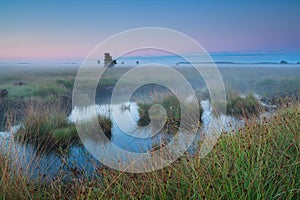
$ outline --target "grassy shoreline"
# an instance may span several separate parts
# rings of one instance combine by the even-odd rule
[[[74,144],[81,144],[81,141],[78,135],[75,123],[69,121],[67,117],[69,112],[61,106],[57,104],[49,103],[39,103],[33,102],[26,106],[24,115],[27,116],[21,122],[22,126],[16,133],[14,137],[18,140],[17,141],[23,144],[30,144],[34,146],[38,152],[43,153],[47,153],[52,151],[57,152],[68,149],[70,147]],[[111,135],[112,122],[110,118],[98,115],[97,119],[100,126],[107,138],[111,139],[112,133]],[[88,128],[89,126],[88,122],[84,122]]]
[[[258,102],[251,96],[242,97],[234,96],[229,99],[228,111],[239,117],[245,117],[246,126],[230,135],[223,134],[215,147],[204,159],[200,159],[198,155],[185,155],[164,169],[153,172],[141,174],[134,174],[121,172],[104,167],[96,167],[91,176],[84,170],[80,171],[82,176],[78,177],[78,170],[70,171],[71,179],[66,181],[63,173],[52,179],[45,181],[43,175],[31,179],[27,168],[20,169],[16,164],[18,157],[13,157],[7,152],[0,152],[0,199],[300,199],[300,103],[287,100],[280,104],[281,108],[269,119],[262,119],[262,121],[249,117],[258,113],[260,108],[256,108]],[[50,140],[57,147],[77,140],[73,124],[66,123],[66,108],[72,104],[68,101],[77,69],[44,71],[29,71],[24,73],[24,80],[19,78],[20,70],[0,74],[0,89],[8,88],[8,96],[0,99],[0,115],[9,112],[21,111],[22,116],[26,113],[28,125],[26,132],[30,132],[34,142],[41,143],[39,136],[44,134],[50,136]],[[273,93],[278,87],[281,91],[289,91],[285,88],[293,84],[291,93],[296,94],[294,90],[299,89],[299,68],[292,72],[285,69],[275,69],[280,76],[268,73],[273,69],[266,68],[263,76],[258,78],[259,71],[250,69],[222,68],[220,70],[226,83],[243,94],[255,87],[267,83],[272,85],[272,90],[266,91]],[[102,82],[98,88],[100,93],[104,91],[111,93],[106,88],[114,85],[115,81],[130,68],[121,69],[113,68],[106,73]],[[180,114],[176,108],[173,113],[168,109],[171,105],[166,102],[165,108],[169,115],[178,121]],[[179,69],[192,81],[200,78],[186,69]],[[101,118],[97,119],[103,123],[103,129],[111,129],[111,121]],[[20,86],[13,86],[14,81],[28,81],[28,85]],[[46,105],[55,104],[56,109],[46,106],[45,110],[39,108],[37,104]],[[16,116],[8,114],[4,120],[8,117],[15,121]],[[204,92],[199,95],[206,99],[208,93]],[[281,74],[290,78],[284,79]],[[24,111],[32,111],[31,115]],[[31,103],[33,107],[26,108]],[[249,76],[244,75],[251,71]],[[149,116],[145,111],[145,117]],[[43,139],[48,141],[49,137]],[[45,80],[44,84],[39,84]]]
[[[45,183],[40,179],[31,180],[27,177],[20,174],[5,155],[0,154],[0,170],[0,198],[5,199],[129,199],[244,199],[297,199],[300,195],[300,116],[300,102],[292,106],[280,109],[270,120],[266,120],[260,123],[255,120],[249,120],[245,128],[238,131],[233,136],[223,135],[213,149],[206,158],[201,159],[196,155],[185,155],[164,169],[144,174],[133,174],[121,172],[106,168],[95,169],[93,179],[78,178],[74,177],[70,182],[66,182],[59,178]]]

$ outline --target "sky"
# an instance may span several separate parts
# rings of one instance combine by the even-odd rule
[[[209,52],[215,52],[276,53],[280,52],[287,53],[300,52],[300,11],[300,1],[292,0],[249,1],[217,0],[208,1],[192,0],[111,0],[86,1],[82,0],[65,1],[55,0],[47,1],[29,0],[25,1],[17,0],[0,0],[0,60],[58,60],[83,59],[96,45],[112,35],[129,29],[143,27],[161,27],[173,29],[188,35],[197,41]]]

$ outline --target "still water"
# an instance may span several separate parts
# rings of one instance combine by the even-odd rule
[[[30,175],[31,177],[44,176],[48,178],[55,178],[63,173],[67,178],[74,170],[79,171],[91,172],[96,168],[101,168],[102,164],[98,161],[87,151],[83,145],[76,144],[72,145],[66,153],[60,154],[53,152],[38,154],[35,147],[28,144],[26,145],[15,142],[13,136],[20,127],[20,125],[12,127],[9,131],[0,132],[0,138],[1,146],[15,162],[16,166]],[[136,152],[147,152],[161,144],[172,142],[173,136],[162,132],[162,131],[151,137],[137,137],[135,136],[152,135],[152,130],[150,126],[141,127],[136,124],[139,119],[138,107],[136,102],[127,102],[122,104],[108,105],[109,104],[95,105],[87,107],[75,107],[70,114],[68,118],[71,123],[83,121],[87,121],[99,115],[110,117],[112,121],[112,136],[110,142],[127,151]],[[211,123],[217,124],[219,130],[225,132],[229,133],[244,126],[244,121],[235,118],[231,116],[223,115],[216,118],[212,115],[211,108],[209,101],[201,101],[201,105],[204,111],[201,118],[203,122],[196,135],[194,142],[188,149],[188,153],[192,154],[199,149],[198,144],[203,134],[210,134],[209,128]],[[111,114],[113,109],[115,114],[123,120],[117,122]]]

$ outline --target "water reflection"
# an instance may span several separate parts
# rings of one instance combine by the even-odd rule
[[[217,117],[212,114],[212,109],[208,100],[204,101],[201,101],[201,105],[203,109],[202,117],[203,127],[203,133],[207,134],[211,134],[214,130],[210,129],[213,127],[219,131],[222,132],[230,133],[236,130],[237,130],[245,125],[245,121],[232,116],[221,114],[223,115],[217,116]]]
[[[154,151],[164,146],[169,143],[174,143],[174,135],[164,133],[162,128],[157,134],[153,135],[153,127],[149,126],[142,127],[137,124],[139,117],[137,102],[124,102],[126,103],[111,105],[106,104],[100,105],[94,105],[82,108],[77,107],[73,109],[68,119],[71,123],[76,123],[87,122],[99,115],[109,117],[112,121],[112,125],[110,142],[122,149],[130,152],[143,153]],[[97,167],[102,167],[101,163],[94,158],[82,145],[74,144],[69,148],[67,154],[58,154],[54,152],[42,155],[37,152],[35,147],[27,144],[22,144],[14,142],[13,135],[21,126],[15,126],[10,131],[0,132],[0,140],[3,145],[0,146],[9,151],[9,155],[15,160],[20,168],[27,168],[32,177],[43,175],[52,178],[58,176],[62,173],[68,174],[75,170],[76,171],[84,170],[91,173]],[[212,133],[212,124],[221,131],[229,133],[244,126],[244,121],[230,116],[222,115],[218,117],[213,117],[211,107],[209,101],[202,101],[201,105],[203,109],[203,113],[201,118],[203,123],[196,136],[195,140],[188,150],[189,153],[193,153],[199,149],[199,143],[203,135]],[[98,143],[94,141],[92,136],[85,141],[92,146]],[[116,115],[121,120],[115,121]],[[118,158],[121,160],[126,158]],[[108,151],[108,154],[113,153]]]

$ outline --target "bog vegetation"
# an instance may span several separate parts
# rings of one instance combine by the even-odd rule
[[[1,74],[0,89],[6,89],[8,94],[0,98],[1,125],[6,128],[11,127],[15,122],[22,123],[21,127],[14,137],[1,141],[0,150],[0,199],[7,199],[300,199],[300,108],[299,97],[296,90],[299,90],[299,79],[280,79],[279,75],[275,77],[267,77],[273,81],[263,78],[258,78],[254,83],[250,74],[246,80],[240,80],[239,75],[228,78],[232,71],[231,67],[223,71],[225,81],[232,89],[245,93],[246,87],[251,83],[258,85],[265,83],[277,83],[271,91],[265,90],[265,96],[269,96],[275,102],[281,102],[275,112],[267,118],[257,118],[263,108],[253,93],[248,93],[243,97],[235,93],[228,93],[228,99],[227,110],[228,114],[244,119],[245,126],[237,130],[232,134],[222,134],[217,144],[205,158],[200,158],[196,151],[195,155],[187,153],[168,166],[160,170],[148,173],[136,174],[117,171],[95,163],[95,167],[92,172],[76,166],[69,172],[67,180],[63,169],[55,178],[40,174],[33,177],[28,166],[20,168],[18,164],[19,156],[10,152],[15,152],[15,146],[8,141],[17,139],[18,143],[36,146],[38,156],[53,150],[58,154],[64,154],[72,144],[80,142],[75,125],[67,120],[70,112],[70,98],[76,70],[67,70],[63,72],[52,71],[45,73],[33,71],[24,73],[26,84],[20,86],[12,84],[20,79],[13,72]],[[167,115],[167,126],[173,126],[172,132],[178,126],[181,116],[178,99],[171,96],[155,102],[139,103],[140,126],[150,124],[149,109],[153,104],[158,103],[164,107]],[[107,92],[107,87],[114,86],[116,79],[128,69],[110,68],[103,80],[99,85],[98,90]],[[111,132],[113,124],[110,118],[98,116],[98,122],[108,138],[112,137]],[[291,85],[292,92],[279,93],[283,95],[290,94],[290,98],[279,101],[275,100],[277,89],[285,90]],[[209,95],[200,87],[199,99],[205,99]],[[190,81],[196,79],[193,74],[182,68],[183,73],[189,74]],[[39,164],[32,154],[32,163],[35,163],[34,167],[39,168]],[[235,69],[237,74],[242,73],[239,69]],[[259,91],[255,87],[249,91]],[[280,75],[287,73],[284,69]],[[199,128],[201,125],[201,118],[199,118]],[[288,77],[293,78],[295,73]]]

